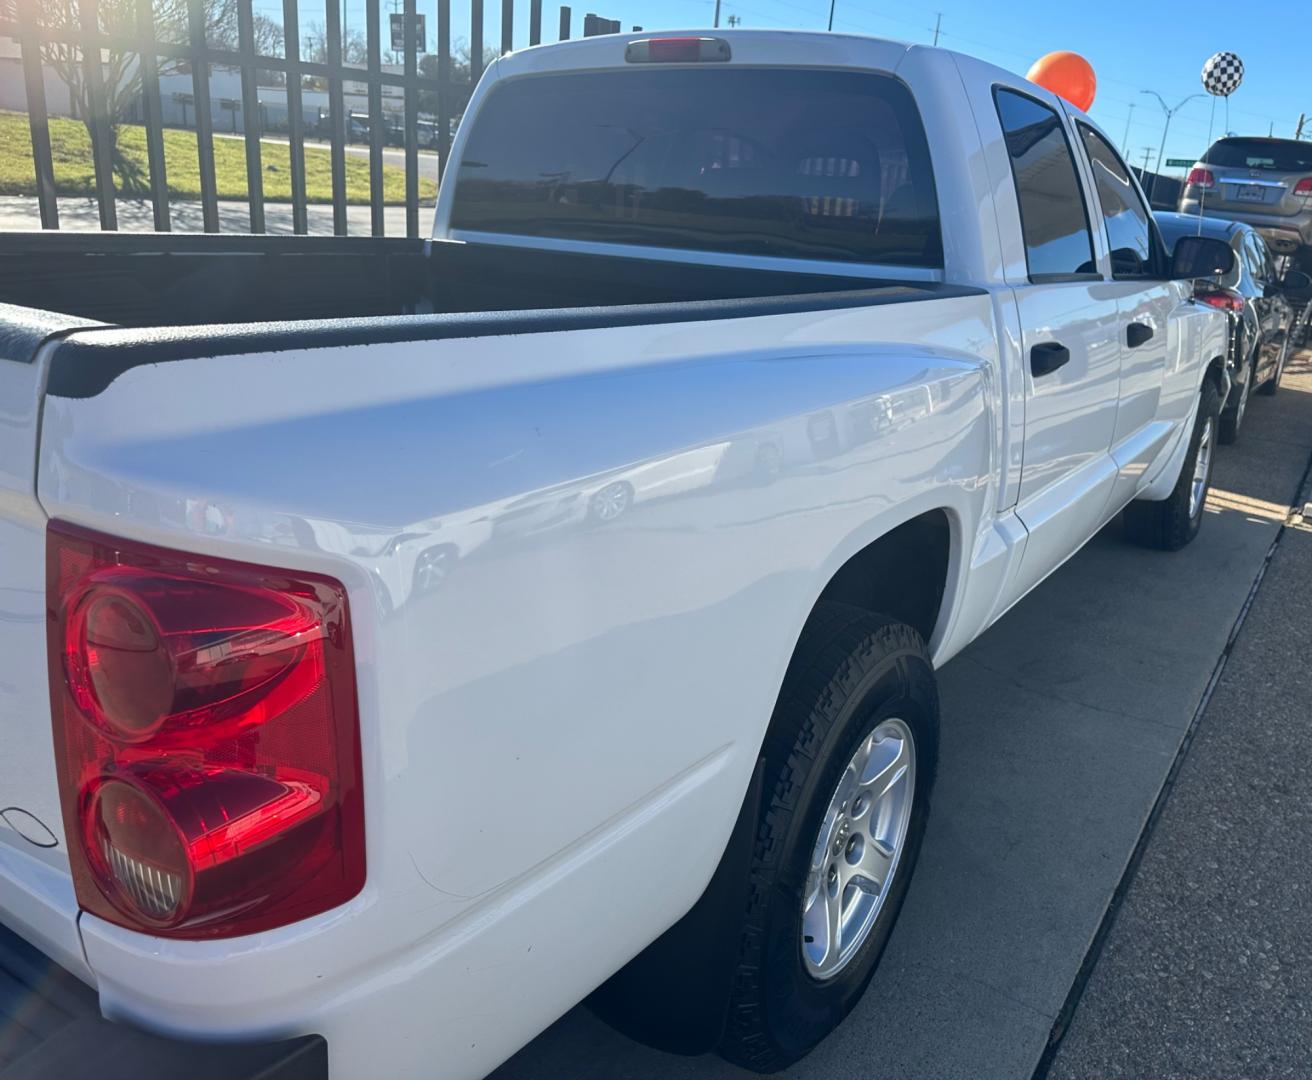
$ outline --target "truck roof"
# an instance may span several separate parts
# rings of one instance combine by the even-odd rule
[[[630,42],[656,38],[711,37],[729,42],[732,52],[732,63],[795,65],[802,61],[824,66],[872,67],[891,71],[904,54],[914,49],[966,56],[947,49],[870,35],[804,30],[710,29],[702,27],[610,34],[541,45],[507,54],[490,64],[500,78],[547,71],[603,67],[624,67],[625,46]],[[972,57],[972,62],[984,63]]]

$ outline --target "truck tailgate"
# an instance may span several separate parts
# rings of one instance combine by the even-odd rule
[[[276,1043],[209,1045],[203,1047],[159,1038],[101,1018],[95,993],[14,934],[0,926],[0,1080],[139,1080],[143,1077],[187,1075],[191,1080],[321,1080],[328,1075],[326,1042],[317,1034]]]

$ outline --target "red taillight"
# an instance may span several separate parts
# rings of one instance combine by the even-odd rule
[[[1187,186],[1194,186],[1206,189],[1212,189],[1215,185],[1215,177],[1209,169],[1198,167],[1191,169],[1187,177],[1186,182]]]
[[[1294,189],[1294,194],[1305,197],[1312,197],[1312,177],[1306,177],[1299,180]]]
[[[642,39],[629,42],[626,47],[625,56],[626,62],[636,63],[726,62],[732,57],[729,42],[721,38],[693,36]]]
[[[48,528],[47,578],[50,685],[60,786],[76,893],[82,908],[119,925],[171,937],[235,936],[279,926],[335,907],[360,892],[366,871],[354,663],[345,591],[331,578],[195,556],[117,539],[54,522]]]
[[[1194,299],[1219,309],[1232,312],[1240,312],[1244,311],[1245,301],[1239,293],[1230,290],[1213,288],[1207,289],[1201,288],[1194,291]]]

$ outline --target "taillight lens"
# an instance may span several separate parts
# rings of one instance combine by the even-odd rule
[[[192,555],[128,542],[55,521],[48,528],[47,571],[49,671],[59,779],[73,876],[81,907],[119,925],[177,938],[232,936],[276,927],[335,907],[360,892],[365,876],[363,813],[354,662],[345,590],[333,579]]]
[[[1205,189],[1212,189],[1215,185],[1215,178],[1212,172],[1206,168],[1194,167],[1189,173],[1186,180],[1186,185],[1199,187]]]
[[[1223,289],[1195,289],[1194,298],[1198,301],[1228,312],[1242,312],[1244,308],[1244,300],[1242,296],[1234,291]]]
[[[1294,189],[1294,194],[1305,197],[1312,197],[1312,177],[1306,177],[1299,180]]]

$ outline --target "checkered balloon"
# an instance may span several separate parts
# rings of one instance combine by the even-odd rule
[[[1224,51],[1215,54],[1207,60],[1202,69],[1202,82],[1208,93],[1216,96],[1227,97],[1233,93],[1242,82],[1244,71],[1243,63],[1235,53]]]

